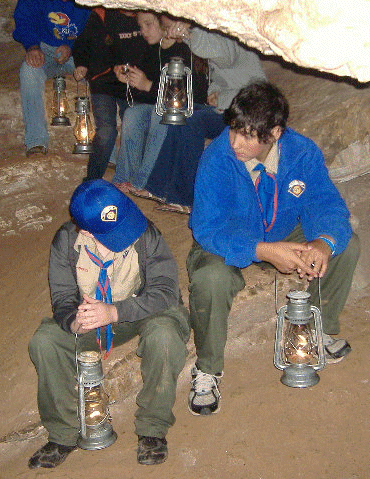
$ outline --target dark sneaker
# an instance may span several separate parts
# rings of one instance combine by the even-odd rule
[[[41,145],[38,145],[31,148],[27,149],[26,153],[26,157],[30,157],[32,155],[41,155],[39,154],[46,155],[47,153],[47,149],[45,146]]]
[[[35,452],[29,460],[28,465],[30,469],[38,468],[42,467],[47,468],[53,468],[57,466],[62,463],[71,452],[77,448],[77,446],[68,446],[60,445],[53,442],[49,442]]]
[[[329,364],[334,364],[339,362],[343,360],[352,350],[349,344],[346,340],[342,339],[336,339],[327,334],[323,333],[323,341],[326,363]]]
[[[166,461],[168,454],[167,442],[165,438],[161,438],[145,436],[139,436],[138,439],[137,460],[139,464],[146,465],[151,465],[160,464]]]
[[[220,402],[221,396],[218,385],[220,384],[222,374],[216,375],[206,374],[199,370],[194,366],[192,370],[192,379],[191,383],[192,385],[188,400],[188,407],[191,413],[195,415],[208,415],[219,412],[220,407]]]

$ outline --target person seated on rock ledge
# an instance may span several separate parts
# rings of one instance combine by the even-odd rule
[[[301,279],[308,278],[312,304],[320,307],[320,288],[321,297],[325,352],[329,363],[343,359],[351,349],[344,339],[335,339],[331,336],[339,333],[339,315],[346,301],[359,255],[359,242],[349,223],[349,212],[344,201],[329,178],[322,153],[313,141],[286,127],[289,111],[287,100],[278,88],[268,82],[257,82],[241,89],[225,112],[226,128],[203,153],[196,176],[194,202],[189,224],[193,234],[194,242],[187,258],[187,265],[190,283],[189,288],[190,317],[194,335],[197,357],[192,373],[192,385],[189,397],[189,410],[197,416],[218,412],[220,399],[219,385],[224,365],[224,349],[227,337],[227,321],[233,299],[245,285],[241,270],[253,264],[270,264],[283,274],[297,273]]]
[[[53,468],[63,462],[69,453],[75,450],[80,428],[77,416],[77,390],[75,357],[76,351],[97,350],[97,328],[114,329],[114,345],[118,346],[139,334],[138,356],[142,358],[141,365],[143,386],[137,397],[136,430],[138,437],[137,459],[140,464],[151,465],[165,462],[168,454],[166,434],[175,421],[172,409],[175,401],[177,378],[184,365],[187,352],[186,347],[190,330],[188,313],[181,300],[176,262],[159,231],[141,212],[132,201],[112,184],[102,179],[86,181],[76,188],[71,199],[70,210],[73,220],[63,224],[54,237],[51,247],[49,273],[53,318],[45,318],[31,339],[29,346],[30,355],[39,376],[38,404],[41,420],[49,435],[47,444],[40,448],[29,460],[29,468]],[[110,351],[109,334],[104,342],[108,353]]]
[[[49,138],[44,102],[45,86],[46,79],[73,73],[74,67],[71,48],[76,38],[83,29],[90,14],[90,9],[78,5],[72,0],[53,0],[53,2],[41,0],[18,0],[14,13],[15,27],[13,34],[14,39],[22,44],[26,51],[25,59],[20,68],[20,87],[25,135],[26,156],[47,154]]]

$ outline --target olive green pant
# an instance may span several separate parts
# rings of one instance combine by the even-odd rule
[[[137,408],[135,423],[137,435],[164,437],[175,421],[172,411],[176,395],[177,378],[184,366],[187,353],[186,344],[189,338],[190,329],[188,311],[182,306],[168,310],[133,323],[127,322],[119,323],[114,326],[114,347],[118,346],[139,335],[137,354],[141,359],[141,369],[143,386],[137,397]],[[45,318],[31,339],[29,346],[30,357],[36,368],[38,375],[38,406],[42,423],[49,433],[49,441],[68,446],[75,445],[79,434],[79,422],[77,414],[78,394],[76,376],[76,351],[97,350],[96,330],[77,337],[62,330],[53,319]]]
[[[197,367],[204,372],[210,374],[222,373],[224,365],[224,352],[227,336],[227,321],[234,297],[245,285],[244,278],[239,268],[225,265],[224,258],[208,253],[202,249],[200,245],[194,242],[187,259],[187,266],[189,277],[189,300],[191,325],[194,331],[194,338],[197,355]],[[325,276],[320,280],[321,300],[321,307],[324,333],[336,335],[339,331],[339,321],[338,317],[344,306],[351,286],[353,274],[358,260],[360,250],[358,236],[353,234],[346,249],[340,254],[331,258]],[[320,307],[318,280],[314,279],[310,282],[308,290],[311,294],[311,304]],[[305,241],[300,225],[283,241],[301,242]],[[255,263],[262,265],[267,263]]]

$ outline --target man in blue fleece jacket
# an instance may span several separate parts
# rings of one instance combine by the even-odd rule
[[[89,9],[77,5],[71,0],[18,0],[14,13],[14,18],[16,27],[13,33],[14,39],[22,44],[26,51],[25,59],[20,67],[20,86],[25,136],[26,155],[39,154],[46,154],[49,140],[44,102],[45,81],[50,78],[68,73],[73,73],[74,67],[71,51],[74,41],[83,29],[90,13]]]
[[[192,387],[189,397],[189,409],[194,414],[210,414],[218,411],[220,396],[218,387],[224,364],[224,350],[227,334],[227,321],[234,296],[245,286],[241,270],[254,263],[269,263],[282,273],[290,274],[296,271],[301,278],[308,278],[312,304],[320,306],[318,282],[320,277],[325,350],[329,362],[340,361],[350,350],[348,342],[330,337],[340,332],[338,316],[346,301],[359,254],[358,237],[352,232],[349,220],[349,212],[339,193],[329,178],[322,153],[313,141],[286,127],[289,111],[288,103],[282,93],[268,82],[260,82],[241,89],[225,112],[225,122],[228,126],[208,147],[201,158],[196,178],[193,208],[189,223],[195,240],[188,257],[187,264],[190,282],[190,311],[198,359],[192,372]]]

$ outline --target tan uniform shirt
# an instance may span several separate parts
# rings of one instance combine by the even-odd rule
[[[264,163],[263,163],[266,168],[266,171],[273,174],[277,173],[278,164],[279,160],[279,155],[277,143],[276,141],[271,148],[268,154]],[[245,162],[245,166],[250,174],[252,180],[254,185],[260,173],[258,170],[254,171],[253,170],[258,163],[261,163],[257,159],[253,159]]]
[[[92,261],[85,250],[85,245],[95,255],[104,262],[113,260],[113,263],[108,267],[107,272],[110,282],[112,294],[112,302],[123,300],[133,295],[139,288],[141,283],[139,269],[138,255],[133,243],[126,250],[117,253],[113,252],[109,252],[105,258],[102,258],[96,246],[94,239],[85,236],[79,233],[74,246],[75,250],[80,252],[76,267],[77,273],[77,281],[81,296],[85,293],[94,299],[100,270],[99,266]]]

